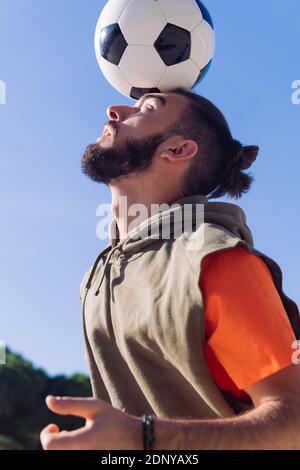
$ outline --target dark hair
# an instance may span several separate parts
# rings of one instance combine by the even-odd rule
[[[259,146],[244,146],[238,141],[233,138],[226,119],[217,107],[207,99],[194,93],[181,88],[176,88],[171,91],[181,95],[189,100],[187,107],[176,124],[172,126],[183,137],[197,142],[199,149],[198,155],[194,158],[184,176],[182,186],[182,195],[186,196],[200,193],[208,197],[208,199],[221,197],[227,194],[234,199],[240,198],[249,190],[254,179],[252,175],[243,171],[248,169],[256,159],[259,151]]]

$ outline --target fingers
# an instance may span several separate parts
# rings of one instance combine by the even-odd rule
[[[55,424],[50,424],[43,430],[48,430],[46,431],[50,434],[58,433],[60,431],[59,427]]]
[[[59,427],[55,424],[49,424],[48,426],[44,428],[40,434],[40,438],[43,448],[46,449],[49,441],[52,435],[60,433],[59,432]]]
[[[55,424],[51,424],[42,430],[40,437],[44,450],[85,450],[92,449],[93,434],[90,422],[94,420],[107,408],[112,406],[101,400],[90,398],[58,397],[48,396],[46,399],[46,403],[49,409],[55,413],[62,415],[71,415],[85,418],[87,422],[85,427],[70,432],[66,431],[60,432],[59,428]]]
[[[40,435],[40,439],[44,450],[87,450],[90,444],[89,441],[89,430],[85,427],[71,432],[65,431],[59,432],[59,428],[55,424],[51,424],[43,429]]]
[[[48,396],[46,399],[46,403],[49,409],[55,413],[62,415],[71,415],[85,418],[91,420],[98,416],[107,404],[99,400],[92,398],[84,398],[64,397],[60,397]]]

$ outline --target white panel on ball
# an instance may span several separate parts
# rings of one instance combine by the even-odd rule
[[[189,89],[194,85],[200,73],[200,69],[197,67],[193,61],[189,59],[187,61],[167,67],[167,68],[163,76],[159,82],[158,87],[162,92],[167,92],[178,86]]]
[[[153,46],[148,46],[128,45],[125,51],[120,62],[119,67],[129,83],[134,87],[143,88],[151,88],[156,87],[164,72],[166,67],[157,52]]]
[[[130,96],[130,93],[132,86],[126,79],[117,65],[111,63],[102,57],[101,56],[100,62],[100,66],[103,73],[108,82],[115,88],[120,92],[126,96]]]
[[[165,16],[168,23],[174,24],[183,28],[190,31],[196,27],[203,19],[201,11],[195,0],[185,0],[181,1],[167,0],[158,0],[159,5],[160,4]]]
[[[192,38],[191,59],[196,63],[200,70],[204,68],[208,63],[214,55],[215,45],[215,32],[207,22],[204,19],[191,33]]]
[[[120,17],[125,7],[129,4],[131,0],[109,0],[104,7],[102,11],[98,21],[97,28],[102,29],[108,26],[113,24],[118,23]]]
[[[154,0],[132,0],[124,10],[119,20],[119,25],[124,36],[128,44],[153,45],[155,41],[167,23],[158,2]]]

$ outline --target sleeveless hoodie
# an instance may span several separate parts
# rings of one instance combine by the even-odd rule
[[[208,419],[229,417],[251,408],[253,404],[243,405],[235,398],[223,393],[216,385],[207,365],[203,350],[205,338],[205,315],[199,281],[201,274],[201,262],[207,254],[235,248],[238,244],[263,259],[270,271],[297,339],[300,339],[300,324],[298,307],[282,290],[282,271],[274,260],[254,248],[252,236],[242,209],[235,204],[220,202],[209,202],[204,195],[193,195],[173,201],[169,208],[153,215],[128,232],[127,237],[119,241],[117,224],[114,219],[110,227],[110,245],[101,252],[93,266],[86,273],[80,287],[85,345],[94,396],[111,404],[116,408],[133,415],[153,414],[160,418],[179,419]],[[170,237],[166,234],[167,226],[170,230]]]

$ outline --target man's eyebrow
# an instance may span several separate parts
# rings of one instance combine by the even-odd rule
[[[166,100],[163,96],[150,94],[146,94],[142,97],[140,105],[142,105],[146,100],[151,98],[154,99],[159,100],[162,105],[162,106],[166,106],[167,101]]]

